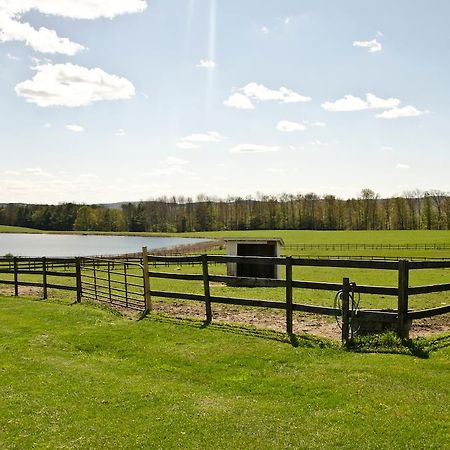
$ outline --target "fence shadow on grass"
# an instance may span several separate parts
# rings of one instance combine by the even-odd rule
[[[209,323],[209,321],[190,318],[182,318],[170,316],[162,313],[153,313],[145,318],[152,321],[182,326],[188,326],[202,330],[206,329],[239,335],[275,341],[283,343],[289,344],[295,347],[316,348],[339,348],[341,343],[329,339],[307,334],[288,334],[271,330],[259,329],[255,327],[228,323],[226,322],[219,322]]]

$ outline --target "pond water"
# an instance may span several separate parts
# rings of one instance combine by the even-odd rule
[[[201,242],[205,242],[205,239],[168,237],[153,237],[119,236],[73,235],[43,234],[18,234],[0,233],[0,257],[10,253],[15,256],[32,257],[65,257],[84,256],[107,255],[115,255],[129,253],[135,253],[141,251],[143,246],[147,246],[149,250],[193,244]]]

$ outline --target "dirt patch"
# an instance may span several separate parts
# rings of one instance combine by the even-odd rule
[[[413,321],[410,333],[410,337],[424,337],[439,334],[450,331],[450,317],[449,313],[444,315],[427,318]]]
[[[284,313],[266,309],[248,308],[237,306],[213,304],[213,320],[215,321],[248,325],[254,326],[258,328],[284,332],[286,325]],[[334,318],[320,316],[310,314],[294,313],[293,327],[295,333],[305,333],[340,340],[341,331]],[[177,301],[153,301],[153,310],[182,318],[195,318],[201,320],[205,319],[205,309],[201,303]],[[410,337],[425,337],[450,331],[450,314],[413,321]],[[20,287],[20,295],[42,298],[42,289],[34,287]],[[139,313],[123,308],[115,307],[119,312],[130,318],[137,318]],[[1,287],[0,293],[6,295],[14,294],[12,289]]]
[[[284,314],[262,309],[238,307],[213,304],[213,320],[222,322],[251,325],[258,328],[284,332],[286,328],[286,320]],[[319,317],[298,314],[294,314],[294,333],[306,333],[336,339],[340,339],[340,330],[335,320],[333,319],[327,321]],[[178,301],[164,302],[153,301],[153,308],[155,311],[173,315],[180,318],[185,317],[194,318],[202,320],[205,318],[205,310],[203,305],[194,303],[189,303]]]

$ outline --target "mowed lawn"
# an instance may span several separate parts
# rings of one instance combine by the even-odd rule
[[[75,449],[98,448],[256,448],[303,448],[308,449],[353,448],[448,448],[450,415],[450,348],[444,348],[431,354],[430,359],[418,359],[410,356],[345,352],[330,342],[299,337],[300,346],[294,348],[280,335],[218,325],[203,327],[199,321],[181,321],[156,315],[137,322],[91,305],[7,297],[0,297],[0,449],[49,448]]]

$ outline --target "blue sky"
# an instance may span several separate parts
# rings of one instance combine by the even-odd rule
[[[382,195],[392,195],[416,188],[450,190],[450,87],[450,2],[444,1],[397,0],[393,1],[247,0],[147,0],[0,0],[0,202],[106,202],[148,199],[163,195],[192,195],[203,193],[216,196],[313,192],[348,197],[357,195],[362,188],[369,187]]]

